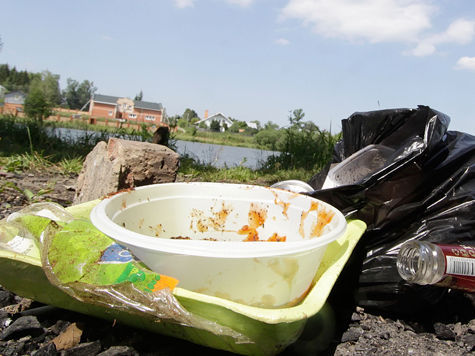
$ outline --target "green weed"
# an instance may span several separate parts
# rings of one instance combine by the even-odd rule
[[[37,192],[35,193],[30,190],[26,188],[22,189],[19,187],[14,183],[10,181],[5,181],[0,187],[0,193],[2,193],[8,188],[12,189],[23,195],[27,200],[30,203],[34,203],[44,200],[40,198],[44,195],[50,193],[54,188],[54,183],[50,183],[46,189],[41,189]]]

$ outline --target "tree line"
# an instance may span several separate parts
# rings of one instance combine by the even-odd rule
[[[71,78],[67,78],[67,84],[65,89],[61,91],[59,83],[60,76],[49,71],[45,71],[38,73],[29,72],[25,70],[19,71],[15,67],[11,67],[7,64],[0,64],[0,84],[9,92],[20,91],[26,94],[24,109],[27,115],[40,120],[50,115],[54,107],[59,107],[78,110],[82,109],[88,102],[97,89],[92,81],[86,80],[80,82]]]

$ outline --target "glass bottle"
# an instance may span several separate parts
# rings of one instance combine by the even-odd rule
[[[409,282],[424,285],[429,284],[464,290],[471,292],[475,292],[475,247],[464,245],[456,245],[436,244],[428,242],[416,241],[410,241],[403,244],[400,249],[397,259],[397,268],[400,275],[403,279]]]

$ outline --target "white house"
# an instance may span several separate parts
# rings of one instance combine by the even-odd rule
[[[199,125],[202,123],[205,124],[209,129],[211,125],[211,122],[215,121],[219,122],[221,132],[224,132],[226,127],[228,128],[232,125],[233,121],[225,116],[225,115],[221,113],[217,113],[201,120],[200,120],[194,124]]]
[[[252,129],[256,129],[257,131],[258,127],[256,122],[254,122],[246,121],[247,126]]]

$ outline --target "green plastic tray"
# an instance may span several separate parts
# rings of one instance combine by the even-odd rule
[[[177,287],[173,293],[182,306],[190,312],[232,329],[249,338],[252,343],[239,343],[230,336],[216,335],[204,330],[185,326],[163,320],[158,323],[152,319],[145,319],[133,314],[81,302],[63,292],[49,282],[42,269],[40,259],[14,253],[0,249],[0,284],[5,288],[19,295],[47,304],[110,320],[115,320],[131,326],[187,340],[191,342],[213,348],[249,355],[270,355],[278,353],[297,340],[308,319],[313,316],[324,318],[326,311],[324,307],[328,295],[356,245],[366,228],[364,222],[357,220],[348,221],[347,231],[342,237],[329,245],[314,279],[314,285],[301,303],[293,307],[274,309],[267,309],[248,306],[224,299],[197,293]],[[98,201],[93,201],[66,209],[75,216],[88,218],[90,211]]]

